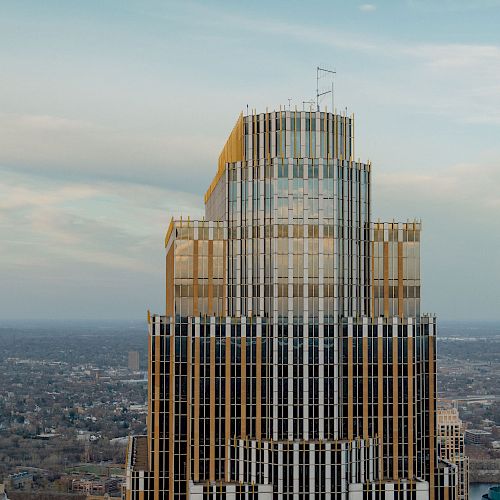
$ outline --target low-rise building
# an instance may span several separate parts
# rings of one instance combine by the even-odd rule
[[[25,471],[9,475],[5,486],[7,490],[9,488],[15,490],[27,491],[31,489],[33,485],[33,474],[26,471]]]
[[[479,429],[467,429],[465,432],[465,443],[474,445],[485,444],[489,441],[492,436],[491,432]]]
[[[103,496],[103,495],[120,491],[122,479],[121,478],[115,477],[111,477],[104,479],[94,476],[86,476],[72,481],[72,490],[75,492],[80,492],[95,496]]]

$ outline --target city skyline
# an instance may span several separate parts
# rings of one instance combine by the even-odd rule
[[[438,312],[440,319],[500,319],[500,269],[494,253],[499,244],[498,196],[500,149],[496,141],[500,129],[499,98],[500,39],[496,26],[500,8],[498,2],[423,2],[317,3],[312,9],[297,3],[254,4],[243,7],[215,1],[208,7],[196,2],[124,2],[67,4],[3,2],[0,8],[2,83],[0,125],[0,229],[3,235],[0,294],[0,317],[9,318],[142,318],[146,308],[161,309],[151,301],[160,296],[162,281],[155,271],[162,258],[158,235],[165,232],[171,215],[202,215],[200,198],[211,178],[224,137],[240,111],[280,104],[302,107],[301,102],[314,97],[316,64],[336,69],[336,101],[341,111],[347,104],[359,123],[356,155],[370,159],[376,167],[374,218],[422,219],[424,240],[422,257],[424,297],[423,311]],[[478,257],[473,267],[463,264],[474,255]]]

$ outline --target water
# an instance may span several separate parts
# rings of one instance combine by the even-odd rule
[[[469,490],[469,500],[481,500],[482,496],[488,492],[490,487],[499,485],[496,483],[470,483]]]

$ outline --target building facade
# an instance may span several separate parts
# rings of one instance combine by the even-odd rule
[[[371,222],[371,165],[354,159],[354,118],[321,111],[277,111],[240,116],[220,155],[217,173],[205,196],[205,220],[173,219],[166,235],[166,314],[149,316],[149,396],[148,435],[131,438],[127,454],[127,499],[200,498],[392,498],[433,499],[452,488],[454,468],[438,464],[436,445],[436,318],[420,314],[420,222]]]
[[[437,411],[437,438],[438,455],[441,459],[454,464],[457,466],[457,477],[456,500],[468,500],[469,496],[469,458],[465,455],[464,432],[464,427],[462,422],[459,417],[459,413],[455,403],[444,401],[439,401],[439,405]]]
[[[138,372],[140,368],[140,356],[138,351],[129,351],[128,354],[128,368],[129,370],[134,372]]]

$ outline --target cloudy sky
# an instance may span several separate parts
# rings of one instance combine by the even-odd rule
[[[24,318],[143,318],[148,307],[161,313],[163,304],[163,238],[171,215],[203,214],[202,196],[215,171],[218,153],[241,110],[248,106],[262,110],[314,98],[316,65],[336,69],[336,104],[356,114],[356,156],[373,161],[373,216],[388,219],[422,218],[424,227],[423,252],[424,309],[444,319],[500,319],[500,34],[500,0],[412,0],[363,2],[327,1],[178,2],[139,0],[37,1],[0,0],[0,319]]]

